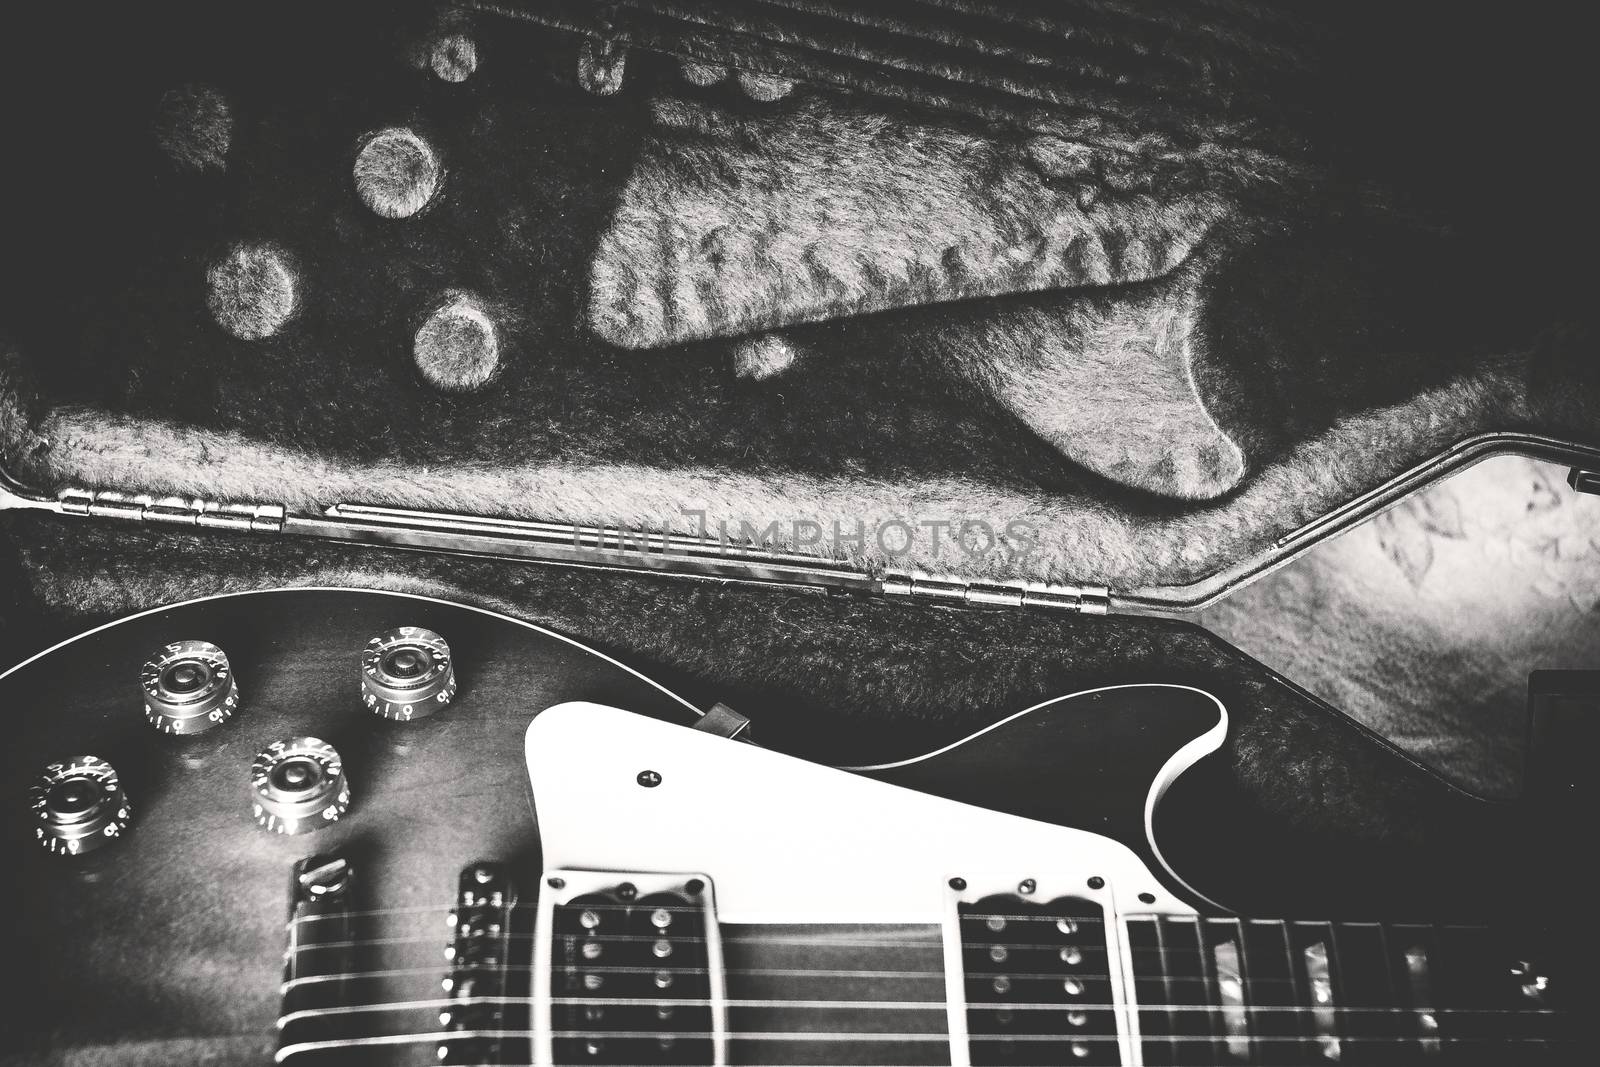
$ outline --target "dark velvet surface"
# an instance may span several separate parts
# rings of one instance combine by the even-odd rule
[[[332,502],[336,472],[367,500],[543,518],[685,526],[684,507],[763,527],[771,520],[982,517],[998,528],[1024,514],[1050,535],[1025,577],[1159,584],[1203,578],[1379,480],[1477,431],[1522,429],[1596,441],[1591,311],[1570,267],[1584,255],[1581,200],[1564,230],[1560,153],[1514,184],[1500,152],[1522,150],[1523,128],[1482,167],[1443,177],[1398,145],[1395,124],[1420,118],[1402,95],[1391,123],[1362,130],[1371,100],[1333,100],[1364,48],[1399,92],[1392,43],[1362,39],[1356,25],[1296,27],[1303,14],[1219,13],[1211,30],[1182,13],[1166,60],[1201,73],[1161,90],[1194,121],[1180,138],[1134,92],[1112,109],[1131,131],[1118,140],[1094,123],[1094,94],[1057,102],[1050,141],[1071,158],[1041,164],[1038,125],[944,107],[935,92],[895,99],[818,80],[766,104],[731,86],[686,87],[673,58],[636,48],[621,91],[601,97],[578,85],[579,37],[515,20],[365,8],[222,15],[178,4],[78,30],[65,56],[19,58],[13,79],[69,86],[16,115],[30,165],[9,173],[10,258],[26,268],[0,295],[6,359],[6,464],[47,487],[79,482],[230,497]],[[500,369],[483,390],[464,396],[427,385],[411,362],[412,333],[442,292],[476,292],[500,331]],[[296,313],[275,337],[233,338],[206,311],[206,268],[238,240],[282,248],[299,292]],[[441,193],[414,218],[382,219],[361,204],[349,174],[363,135],[396,124],[423,133],[446,163]],[[710,338],[632,348],[595,311],[619,258],[654,287],[635,300],[714,309]],[[213,86],[233,118],[226,151],[199,168],[163,135],[162,91]],[[416,55],[442,23],[477,42],[480,68],[460,84],[418,69]],[[766,327],[796,322],[783,336],[800,356],[785,372],[759,382],[739,374],[739,347]],[[1267,127],[1256,82],[1276,70],[1279,109],[1306,124],[1240,156],[1239,131]],[[923,261],[928,212],[1002,243]],[[1531,37],[1508,34],[1500,87],[1533,105]],[[1137,25],[1106,25],[1107,60],[1141,84]],[[1063,218],[1090,244],[1012,277],[1015,254],[1050,256]],[[1007,559],[940,559],[922,548],[907,563],[1004,577]],[[1251,60],[1208,69],[1209,51],[1187,38],[1256,41]],[[718,275],[719,241],[753,212],[756,245],[729,251],[738,277]],[[39,11],[24,34],[48,39],[67,29]],[[1179,395],[1190,419],[1164,418],[1155,396]],[[1189,375],[1193,385],[1155,389],[1145,375]],[[708,126],[662,125],[686,105]],[[835,294],[831,312],[808,304],[811,288]],[[693,226],[673,212],[711,213]]]
[[[1466,435],[1519,429],[1600,444],[1600,382],[1584,263],[1594,234],[1569,85],[1576,37],[1542,15],[1522,21],[1352,5],[1306,32],[1302,13],[1237,5],[1172,16],[1179,83],[1149,90],[1134,32],[1113,18],[1103,55],[1135,76],[1112,102],[1085,89],[1041,109],[1026,93],[998,111],[959,106],[923,81],[841,80],[805,67],[791,96],[765,105],[727,83],[686,88],[674,57],[634,49],[620,93],[599,97],[578,86],[580,38],[515,22],[356,6],[331,14],[309,6],[226,14],[200,7],[126,11],[83,26],[41,8],[15,24],[18,40],[71,44],[20,49],[7,68],[17,158],[4,205],[13,278],[0,293],[0,443],[8,467],[37,481],[317,505],[349,499],[573,521],[681,525],[684,506],[760,525],[794,518],[1037,519],[1049,542],[1021,576],[1125,585],[1202,579]],[[1177,623],[974,615],[826,597],[287,545],[273,546],[31,522],[8,522],[12,641],[30,644],[79,620],[225,589],[340,581],[423,589],[503,608],[602,643],[644,666],[724,689],[738,706],[805,708],[820,745],[837,724],[900,750],[905,738],[938,739],[1077,685],[1140,679],[1206,681],[1255,712],[1233,751],[1244,775],[1349,730],[1216,638]],[[1043,134],[1087,148],[1081,175],[1022,175],[1062,212],[1129,212],[1082,280],[1027,291],[955,270],[905,286],[866,271],[862,313],[782,328],[800,356],[771,379],[740,375],[739,343],[793,311],[807,285],[844,276],[828,260],[794,284],[778,263],[748,273],[772,320],[726,317],[713,338],[634,351],[601,339],[589,314],[595,256],[622,200],[660,178],[664,205],[739,189],[785,234],[812,204],[894,177],[900,191],[953,174],[952,204],[1011,205],[1011,173]],[[1098,442],[1151,412],[1134,382],[1158,341],[1185,349],[1201,409],[1242,452],[1242,479],[1209,501],[1184,500],[1161,449],[1134,456],[1141,483],[1071,457],[985,382],[1023,315],[1099,341],[1092,355],[1133,371],[1105,379],[1100,421],[1081,420],[1071,393],[1045,405]],[[281,336],[248,342],[222,332],[206,310],[205,267],[236,239],[286,248],[305,300]],[[501,370],[481,393],[454,395],[425,385],[411,365],[412,332],[440,290],[479,291],[501,329]],[[349,172],[362,135],[387,124],[421,130],[448,159],[441,198],[413,219],[379,219],[359,203]],[[1384,834],[1413,802],[1386,761],[1350,773],[1308,756],[1266,787],[1289,812],[1333,811]],[[160,94],[177,85],[219,85],[236,119],[222,166],[196,167],[161,145]],[[438,81],[414,55],[441,25],[464,27],[481,48],[482,67],[462,84]],[[859,174],[828,172],[829,153],[863,123],[895,147],[917,129],[933,161],[968,158],[966,170],[862,150]],[[874,262],[916,242],[918,197],[870,197]],[[1195,240],[1178,270],[1128,277],[1130,236],[1166,248]],[[1019,577],[1001,557],[931,561],[986,577]],[[1058,384],[1022,358],[1003,365],[1031,395]],[[1171,206],[1197,194],[1216,212],[1188,233]],[[1282,43],[1215,66],[1208,48],[1242,40]],[[688,98],[707,130],[662,127],[672,101]],[[1020,214],[1016,247],[1045,247],[1048,221]],[[1099,329],[1136,304],[1154,309],[1126,330]],[[827,228],[812,236],[824,259],[846,243]],[[990,295],[946,302],[955,277]],[[755,64],[736,48],[708,61]]]

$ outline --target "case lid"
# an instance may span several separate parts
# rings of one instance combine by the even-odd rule
[[[1408,155],[1398,134],[1417,116],[1392,94],[1403,21],[1377,44],[1360,5],[1320,23],[1248,5],[1121,12],[1090,3],[996,13],[951,0],[889,17],[875,5],[711,5],[701,14],[644,2],[426,9],[405,20],[377,6],[222,13],[187,6],[72,30],[79,48],[22,60],[12,77],[76,80],[104,91],[43,101],[16,137],[37,149],[7,202],[14,260],[30,267],[0,299],[0,438],[9,508],[771,581],[971,603],[1132,612],[1197,608],[1426,483],[1498,449],[1600,468],[1600,378],[1589,347],[1588,300],[1560,252],[1561,181]],[[1514,87],[1549,113],[1538,78]],[[1532,140],[1559,114],[1507,135]]]

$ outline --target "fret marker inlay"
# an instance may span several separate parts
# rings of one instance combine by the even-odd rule
[[[1405,956],[1406,968],[1414,1007],[1421,1036],[1420,1044],[1425,1053],[1436,1054],[1440,1051],[1439,1022],[1433,1007],[1428,957],[1425,947],[1415,945],[1407,949]]]
[[[1246,1062],[1250,1057],[1252,1049],[1246,1008],[1239,947],[1233,940],[1219,942],[1212,950],[1221,1003],[1226,1045],[1229,1054],[1236,1059]]]
[[[1337,1029],[1337,1009],[1335,1004],[1328,949],[1324,943],[1318,942],[1307,947],[1303,954],[1313,1005],[1312,1016],[1316,1039],[1325,1060],[1338,1061],[1341,1057],[1341,1045]]]

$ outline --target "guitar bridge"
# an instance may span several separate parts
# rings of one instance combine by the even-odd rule
[[[439,1010],[439,1027],[449,1035],[441,1039],[436,1052],[441,1065],[520,1062],[527,1050],[526,971],[513,963],[517,943],[526,943],[516,927],[521,920],[515,887],[503,865],[482,861],[465,867],[459,877],[455,907],[450,914],[452,938],[444,953],[450,969],[441,985],[448,1003]]]
[[[535,920],[533,983],[535,1062],[599,1064],[727,1064],[727,1013],[722,952],[710,881],[704,875],[560,871],[548,873]]]

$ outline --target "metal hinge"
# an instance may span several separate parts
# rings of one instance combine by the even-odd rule
[[[1578,492],[1596,495],[1600,495],[1600,470],[1589,470],[1574,466],[1570,471],[1568,479],[1570,486]]]
[[[1110,590],[1104,586],[1036,582],[1002,583],[970,581],[932,575],[889,573],[880,579],[815,558],[750,552],[730,556],[695,554],[682,547],[681,538],[663,542],[660,552],[630,551],[583,545],[578,527],[341,505],[316,516],[291,515],[280,504],[226,503],[198,498],[69,488],[49,497],[22,498],[65,515],[123,520],[157,525],[302,535],[349,543],[366,543],[576,565],[601,566],[781,584],[810,585],[953,606],[1032,609],[1099,615],[1110,611]]]
[[[1110,606],[1110,589],[1104,586],[1081,586],[1053,583],[1030,582],[1018,583],[989,583],[954,580],[934,576],[889,574],[882,579],[882,593],[889,597],[902,597],[943,604],[1003,608],[1030,608],[1100,615],[1107,614]]]
[[[284,526],[285,509],[282,505],[226,503],[203,499],[70,488],[56,494],[63,514],[100,518],[113,518],[145,523],[255,532],[281,532]]]

